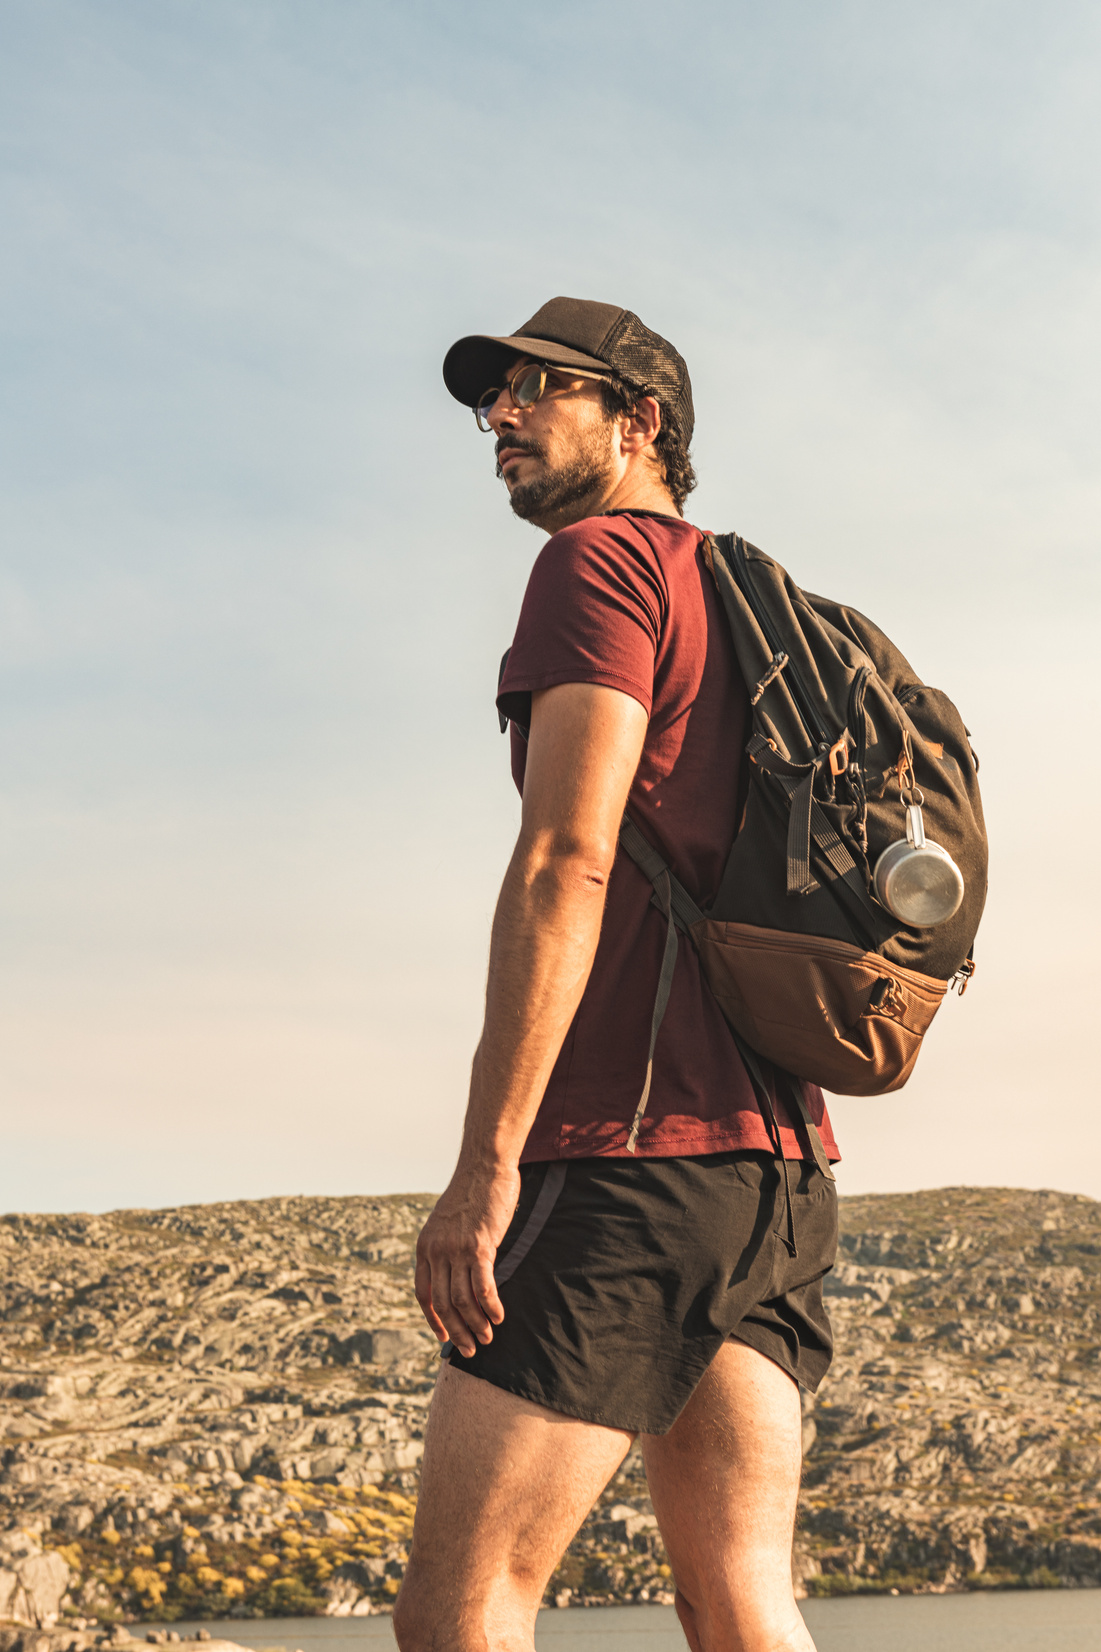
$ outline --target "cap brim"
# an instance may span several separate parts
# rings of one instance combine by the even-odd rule
[[[503,380],[505,369],[517,356],[530,356],[539,361],[611,375],[614,370],[597,358],[555,342],[520,336],[494,337],[486,335],[472,335],[456,341],[448,351],[443,364],[444,382],[452,396],[468,407],[474,407],[485,391]]]

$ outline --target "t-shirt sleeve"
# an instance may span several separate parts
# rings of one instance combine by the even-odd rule
[[[592,518],[554,534],[535,561],[524,599],[516,632],[499,687],[497,703],[502,714],[526,725],[530,717],[530,693],[564,683],[583,682],[615,688],[639,700],[649,716],[652,706],[655,659],[667,602],[665,583],[653,549],[632,527],[616,518]]]

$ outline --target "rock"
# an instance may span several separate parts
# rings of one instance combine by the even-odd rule
[[[345,1563],[337,1568],[322,1590],[326,1598],[325,1615],[332,1616],[366,1615],[358,1609],[366,1602],[368,1608],[371,1604],[370,1593],[384,1582],[387,1572],[387,1562],[382,1557]]]
[[[425,1357],[438,1354],[438,1345],[428,1331],[415,1328],[395,1327],[381,1327],[372,1333],[372,1362],[386,1368],[408,1361],[423,1361]]]
[[[616,1504],[604,1511],[600,1523],[609,1540],[615,1542],[629,1542],[639,1533],[656,1530],[658,1522],[652,1513],[624,1504]]]
[[[26,1530],[18,1530],[0,1535],[0,1619],[49,1629],[57,1622],[70,1579],[70,1568],[63,1557],[55,1551],[43,1552],[38,1539]]]
[[[102,1216],[17,1216],[0,1219],[0,1609],[23,1620],[0,1633],[0,1652],[68,1651],[93,1647],[99,1623],[277,1609],[357,1616],[390,1609],[404,1564],[437,1352],[412,1300],[413,1242],[432,1199],[282,1199]],[[1031,1191],[949,1189],[920,1194],[842,1199],[839,1266],[826,1283],[838,1352],[817,1401],[803,1396],[805,1481],[792,1575],[806,1594],[1059,1581],[1101,1585],[1101,1207],[1089,1200]],[[548,1604],[568,1592],[572,1604],[671,1598],[672,1580],[636,1448],[584,1524],[548,1591]]]

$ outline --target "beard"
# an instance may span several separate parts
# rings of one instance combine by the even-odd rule
[[[543,462],[542,474],[528,482],[514,487],[510,494],[510,507],[517,517],[544,527],[562,526],[588,513],[577,508],[601,492],[612,471],[610,446],[611,424],[603,420],[581,432],[572,452],[564,462],[552,468],[542,445],[533,439],[508,436],[496,444],[520,449]]]

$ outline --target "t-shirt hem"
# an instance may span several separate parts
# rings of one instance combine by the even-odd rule
[[[652,694],[644,685],[624,675],[603,668],[578,665],[565,669],[532,677],[519,676],[513,680],[507,672],[498,691],[497,704],[502,713],[509,714],[508,700],[513,696],[535,692],[568,683],[581,683],[612,688],[627,693],[640,702],[649,717],[652,710]]]
[[[775,1145],[762,1126],[761,1132],[719,1133],[715,1134],[697,1133],[673,1136],[663,1134],[659,1141],[646,1142],[639,1140],[635,1154],[628,1153],[625,1134],[612,1141],[533,1142],[525,1146],[520,1159],[521,1164],[546,1162],[578,1158],[633,1157],[639,1159],[694,1156],[720,1152],[737,1151],[775,1153]],[[781,1139],[785,1156],[792,1161],[813,1161],[814,1154],[793,1131],[781,1129]],[[841,1162],[840,1151],[833,1140],[822,1140],[827,1160],[832,1164]]]

